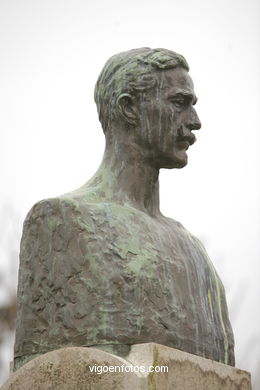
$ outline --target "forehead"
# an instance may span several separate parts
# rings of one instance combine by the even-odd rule
[[[194,85],[192,80],[188,72],[184,69],[179,67],[180,68],[171,69],[160,72],[159,77],[159,88],[166,92],[171,93],[177,93],[181,91],[184,91],[193,95],[194,95]]]

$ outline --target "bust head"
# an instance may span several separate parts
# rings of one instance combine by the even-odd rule
[[[199,129],[201,125],[193,106],[197,100],[193,88],[193,83],[188,73],[189,67],[184,57],[170,50],[160,49],[140,48],[117,54],[109,59],[105,65],[96,83],[95,96],[99,117],[108,143],[113,143],[115,139],[131,137],[131,142],[139,145],[150,162],[158,168],[181,168],[187,164],[187,156],[186,151],[189,146],[195,142],[195,137],[190,131]]]

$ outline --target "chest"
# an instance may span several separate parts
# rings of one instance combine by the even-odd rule
[[[81,243],[85,261],[85,271],[94,278],[100,279],[101,275],[103,280],[102,284],[110,291],[134,292],[140,295],[145,287],[146,290],[153,291],[153,295],[178,296],[183,296],[183,291],[187,291],[188,296],[196,296],[202,291],[205,296],[214,280],[214,270],[201,243],[175,221],[167,219],[158,220],[149,218],[142,213],[125,212],[117,213],[107,210],[105,214],[93,213],[92,217],[88,219],[88,230],[83,232]]]

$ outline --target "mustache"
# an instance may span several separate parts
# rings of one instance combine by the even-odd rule
[[[195,135],[191,132],[192,131],[183,127],[185,126],[181,125],[177,130],[177,142],[181,142],[186,141],[191,145],[193,145],[196,141],[197,140]]]

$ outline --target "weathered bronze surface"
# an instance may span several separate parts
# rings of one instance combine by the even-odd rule
[[[178,222],[161,214],[159,207],[159,168],[183,168],[187,163],[187,148],[196,141],[193,131],[200,129],[201,124],[194,108],[197,99],[186,61],[183,57],[169,50],[142,48],[118,54],[109,59],[101,73],[96,85],[95,95],[99,116],[106,138],[106,147],[102,163],[94,177],[76,191],[37,203],[29,213],[25,221],[21,244],[15,358],[16,366],[37,355],[66,346],[95,346],[123,354],[129,345],[138,343],[155,342],[234,366],[234,345],[232,329],[229,321],[224,288],[201,242],[193,236]]]

